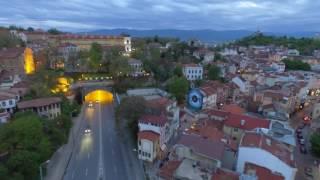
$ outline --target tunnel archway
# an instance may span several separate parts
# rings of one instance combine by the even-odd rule
[[[112,103],[113,101],[113,94],[110,92],[106,90],[98,89],[93,91],[92,91],[85,95],[85,102],[93,102],[108,103]]]

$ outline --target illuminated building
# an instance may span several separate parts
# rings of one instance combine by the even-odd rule
[[[33,57],[33,53],[31,49],[30,48],[26,48],[24,52],[24,63],[25,73],[28,74],[33,74],[35,71],[35,63]]]

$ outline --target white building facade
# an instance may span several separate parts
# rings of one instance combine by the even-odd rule
[[[187,80],[191,81],[198,80],[202,80],[203,78],[203,66],[202,66],[198,64],[187,64],[183,66],[183,74],[186,78]]]

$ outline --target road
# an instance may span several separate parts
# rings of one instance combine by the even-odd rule
[[[137,179],[132,177],[132,172],[126,163],[128,163],[127,154],[125,153],[129,149],[124,149],[123,144],[120,140],[115,129],[114,112],[113,104],[104,105],[100,104],[95,104],[93,108],[86,108],[82,121],[80,133],[76,136],[74,149],[64,177],[64,180],[112,180],[118,180]],[[92,130],[91,134],[84,134],[84,130],[89,126]]]

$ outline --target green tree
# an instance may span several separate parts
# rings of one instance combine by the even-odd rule
[[[110,64],[109,71],[112,75],[114,78],[121,77],[128,75],[131,71],[131,68],[129,64],[128,63],[128,59],[126,57],[120,56],[120,57],[113,59],[112,59]]]
[[[100,66],[102,59],[102,48],[100,44],[96,43],[92,43],[91,46],[90,50],[89,51],[89,66],[95,70],[98,70]]]
[[[187,91],[188,93],[189,88],[189,84],[188,80],[184,77],[179,77],[175,76],[170,79],[169,78],[168,85],[168,89],[169,93],[170,93],[175,96],[178,102],[181,103],[184,101]]]
[[[314,154],[315,155],[318,157],[320,157],[320,133],[315,133],[313,134],[312,134],[310,139],[312,151]]]
[[[42,119],[35,114],[31,112],[26,112],[22,113],[17,113],[13,118],[12,122],[0,127],[0,146],[1,152],[9,152],[9,159],[5,163],[5,167],[7,167],[9,174],[13,175],[18,180],[22,175],[26,179],[36,179],[38,174],[38,168],[40,163],[49,158],[52,152],[52,147],[47,137],[43,132]],[[6,171],[3,168],[2,171]]]
[[[183,71],[181,66],[176,66],[173,72],[174,75],[179,77],[183,76]]]
[[[288,70],[300,70],[309,71],[311,70],[311,66],[307,63],[301,62],[303,61],[297,60],[283,59],[282,61],[285,63],[287,71]]]
[[[34,28],[30,27],[29,28],[28,26],[27,31],[32,32],[34,31]]]
[[[62,32],[55,28],[51,28],[52,29],[48,29],[47,33],[48,31],[49,34],[56,35],[63,33]]]
[[[130,96],[121,100],[121,104],[117,107],[116,112],[117,124],[123,124],[124,122],[131,132],[133,136],[136,136],[138,131],[138,119],[144,114],[146,107],[146,102],[144,98],[140,96]]]
[[[220,68],[218,66],[214,65],[210,65],[208,69],[208,79],[213,80],[219,80],[220,78]]]

